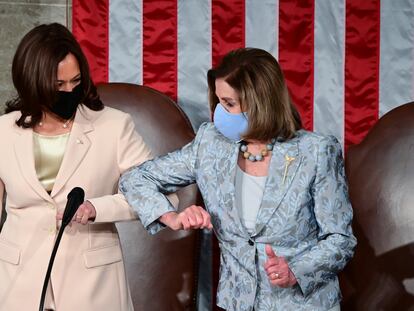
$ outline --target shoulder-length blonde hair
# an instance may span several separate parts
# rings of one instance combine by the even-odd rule
[[[222,78],[239,94],[241,109],[247,113],[249,120],[249,126],[247,132],[243,134],[243,139],[247,140],[251,139],[263,141],[267,141],[275,137],[286,139],[292,138],[297,130],[303,127],[302,125],[299,113],[292,104],[282,71],[276,59],[269,53],[263,50],[254,48],[244,48],[231,51],[225,55],[220,64],[216,67],[209,70],[207,74],[209,93],[209,102],[211,111],[214,112],[219,100],[216,94],[215,85],[216,78]]]

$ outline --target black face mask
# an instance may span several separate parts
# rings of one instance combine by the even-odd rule
[[[80,83],[70,92],[58,91],[58,97],[56,103],[52,106],[50,110],[55,114],[65,120],[67,120],[73,117],[80,102],[83,96],[82,91],[82,87]]]

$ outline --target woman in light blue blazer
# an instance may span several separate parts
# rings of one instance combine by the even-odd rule
[[[352,210],[348,197],[340,145],[335,138],[302,130],[299,116],[291,102],[282,72],[276,60],[268,53],[259,49],[246,48],[233,51],[227,54],[219,65],[208,72],[209,95],[213,121],[202,125],[193,141],[181,149],[145,163],[126,172],[121,178],[120,189],[139,216],[143,224],[150,233],[156,233],[166,225],[173,229],[212,228],[217,236],[221,252],[220,279],[217,296],[217,305],[229,311],[310,310],[339,310],[341,296],[337,276],[352,256],[356,243],[351,227]],[[192,205],[178,214],[164,195],[192,183],[197,183],[203,197],[206,210]]]

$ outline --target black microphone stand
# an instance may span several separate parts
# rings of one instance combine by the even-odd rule
[[[62,225],[58,233],[53,250],[51,256],[45,277],[41,297],[39,309],[39,311],[43,311],[46,293],[51,272],[55,257],[64,231],[64,227]]]
[[[48,287],[53,264],[65,227],[69,224],[77,210],[79,206],[83,203],[84,199],[84,190],[78,187],[74,187],[67,197],[68,199],[67,203],[62,220],[62,224],[59,230],[49,262],[43,285],[40,303],[39,307],[39,311],[44,311],[44,305],[46,293]]]

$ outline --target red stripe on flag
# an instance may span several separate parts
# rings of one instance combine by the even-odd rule
[[[359,143],[378,119],[379,105],[379,64],[380,42],[380,2],[376,0],[348,0],[346,4],[346,27],[345,50],[345,147],[354,144]]]
[[[211,6],[212,14],[212,62],[213,66],[217,66],[225,54],[234,49],[245,47],[245,0],[212,0]],[[216,306],[216,295],[219,277],[219,264],[220,252],[217,240],[214,236],[213,239],[213,248],[212,252],[213,262],[213,310],[222,310]]]
[[[109,21],[109,0],[91,1],[73,0],[72,5],[72,32],[80,44],[87,58],[90,68],[92,78],[95,83],[104,82],[108,82],[108,69],[109,47],[109,37],[108,33]]]
[[[245,47],[245,0],[212,0],[212,62],[213,66],[216,66],[224,55],[230,51],[235,49]]]
[[[143,2],[143,83],[148,86],[156,89],[168,95],[175,101],[177,101],[177,0],[147,0]]]
[[[287,0],[279,0],[279,62],[283,70],[285,77],[292,99],[301,115],[304,127],[309,130],[313,130],[313,108],[314,86],[314,0],[295,1]]]

